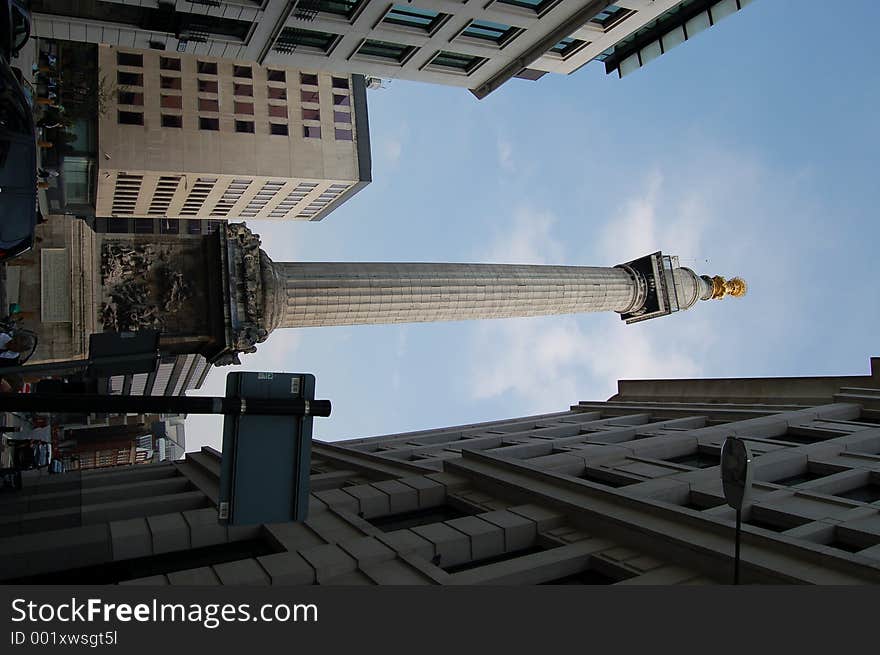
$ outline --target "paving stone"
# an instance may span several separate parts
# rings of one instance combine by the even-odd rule
[[[501,510],[478,515],[479,518],[502,528],[504,532],[505,546],[505,551],[510,552],[527,548],[535,544],[537,533],[537,527],[535,522],[523,516],[505,510]]]
[[[147,522],[152,535],[153,553],[157,554],[187,549],[190,545],[189,527],[182,514],[178,513],[165,514],[147,517]]]
[[[113,560],[121,560],[149,556],[153,553],[152,537],[145,518],[137,518],[120,521],[114,521],[109,524],[112,544]]]
[[[258,561],[262,567],[268,574],[272,585],[311,585],[315,583],[316,577],[314,568],[299,554],[295,552],[284,552],[258,557]]]
[[[365,564],[379,562],[394,558],[396,556],[394,551],[380,541],[372,537],[361,537],[356,539],[343,542],[339,544],[342,549],[355,558],[361,567]]]
[[[353,571],[358,567],[355,559],[334,543],[314,547],[300,551],[300,555],[315,569],[317,582],[323,585],[323,581]]]
[[[496,556],[504,553],[504,534],[502,529],[475,516],[468,516],[446,521],[447,525],[468,535],[471,541],[471,560],[478,560]]]
[[[191,544],[195,548],[225,543],[228,539],[227,527],[219,523],[216,508],[202,508],[204,509],[188,510],[181,513],[189,527]]]
[[[255,559],[250,558],[236,561],[213,565],[213,570],[223,585],[267,585],[271,582],[268,575]]]
[[[399,479],[400,483],[417,490],[419,506],[421,508],[440,506],[444,504],[446,500],[446,488],[442,483],[424,476],[415,476]]]
[[[419,507],[419,499],[418,492],[412,488],[395,480],[388,480],[374,483],[370,486],[372,486],[388,495],[389,500],[390,514],[396,514],[417,510]]]
[[[435,553],[440,556],[440,566],[452,566],[470,561],[471,553],[470,538],[464,534],[443,523],[429,525],[412,528],[413,532],[434,544]]]

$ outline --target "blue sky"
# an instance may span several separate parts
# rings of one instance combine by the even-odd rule
[[[315,420],[315,438],[338,440],[563,410],[579,400],[607,400],[620,378],[866,374],[869,356],[880,354],[875,336],[880,321],[877,246],[880,229],[877,214],[880,82],[874,47],[880,4],[869,0],[848,3],[845,32],[831,29],[826,3],[760,0],[621,80],[594,62],[570,76],[548,75],[536,82],[513,80],[481,102],[464,89],[398,81],[368,94],[374,182],[320,223],[250,223],[274,261],[440,261],[612,265],[661,249],[702,274],[742,275],[751,285],[747,298],[700,303],[688,312],[628,327],[615,314],[380,326],[358,326],[276,331],[239,369],[314,372],[319,396],[333,400],[333,417]],[[190,416],[187,425],[187,447],[220,446],[220,419]],[[201,394],[220,394],[229,368],[212,370]]]

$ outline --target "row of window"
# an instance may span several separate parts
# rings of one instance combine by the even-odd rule
[[[117,52],[117,65],[138,68],[143,68],[143,53]],[[181,59],[177,57],[171,57],[161,56],[160,61],[160,70],[181,72]],[[197,60],[197,72],[201,75],[218,75],[218,62]],[[252,66],[232,64],[233,77],[252,79],[254,74]],[[286,82],[286,70],[267,69],[266,73],[268,82]]]
[[[117,117],[119,124],[144,126],[144,114],[140,112],[124,111],[120,110]],[[183,116],[176,114],[162,114],[160,118],[162,127],[177,128],[183,128]],[[200,116],[198,125],[200,130],[209,131],[220,131],[220,118]],[[255,133],[255,122],[235,119],[234,124],[235,133]],[[269,134],[285,136],[289,135],[289,129],[286,123],[269,122]],[[334,135],[336,140],[353,141],[353,133],[350,128],[334,127]],[[322,134],[321,126],[303,125],[303,134],[304,138],[321,138]],[[350,123],[350,114],[342,112],[334,112],[334,121],[340,123]],[[319,120],[318,110],[304,110],[303,120]],[[305,114],[312,111],[316,113]]]
[[[343,35],[297,28],[285,28],[276,40],[274,50],[289,55],[300,47],[328,55],[341,39]],[[380,23],[410,28],[431,35],[452,16],[451,15],[406,5],[393,5]],[[525,28],[475,18],[457,36],[502,47],[524,32]],[[402,65],[417,51],[419,47],[373,39],[365,39],[352,55],[376,58]],[[470,73],[485,62],[486,58],[446,51],[439,51],[424,65],[441,70]],[[594,16],[588,23],[606,30],[635,12],[615,5],[611,5]],[[549,50],[548,54],[566,58],[590,43],[569,37],[562,40]],[[539,13],[543,11],[542,6],[557,0],[497,0],[512,5],[533,9]],[[326,3],[321,2],[321,10],[339,14],[343,12],[322,8]],[[354,6],[359,3],[340,3]],[[341,8],[338,2],[332,6]]]

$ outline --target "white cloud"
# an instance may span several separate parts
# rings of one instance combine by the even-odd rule
[[[498,162],[500,167],[507,172],[515,172],[516,166],[513,157],[513,144],[508,140],[499,138],[497,142],[498,156]]]
[[[399,138],[395,138],[387,138],[380,142],[380,152],[388,164],[396,164],[399,160],[402,153],[402,142]]]
[[[481,323],[474,331],[470,395],[476,400],[512,395],[524,413],[555,411],[579,400],[607,398],[615,392],[618,378],[697,377],[703,373],[701,358],[714,341],[706,321],[698,311],[663,319],[664,323],[626,326],[615,316],[548,317],[501,320]],[[606,225],[600,226],[592,255],[606,261],[626,261],[665,247],[676,251],[671,254],[699,252],[708,219],[706,204],[699,194],[686,193],[678,198],[664,198],[664,179],[658,172],[647,176],[640,193],[625,203]],[[519,210],[510,229],[500,234],[488,250],[489,261],[547,264],[565,263],[565,245],[553,232],[555,220],[548,211]]]
[[[510,227],[496,233],[496,237],[488,252],[482,252],[477,255],[476,261],[484,261],[492,263],[544,264],[559,264],[563,261],[564,249],[560,241],[553,236],[552,231],[557,219],[549,212],[520,208],[515,213]]]

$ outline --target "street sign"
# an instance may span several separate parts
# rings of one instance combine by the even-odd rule
[[[307,410],[306,415],[262,415],[255,413],[243,413],[237,416],[226,415],[224,424],[218,516],[221,523],[239,525],[280,522],[305,521],[308,509],[310,461],[313,416]],[[306,407],[315,397],[315,378],[312,374],[233,372],[227,375],[226,396],[241,398],[244,406],[250,400],[262,399],[279,401],[292,400],[306,401]]]
[[[107,377],[130,374],[149,373],[155,370],[158,362],[158,355],[160,331],[151,329],[146,329],[133,332],[104,332],[91,334],[89,340],[89,376],[94,377]]]
[[[721,475],[724,495],[729,506],[739,511],[747,507],[750,503],[752,480],[751,453],[749,447],[743,440],[736,437],[728,437],[723,444],[721,452]]]

